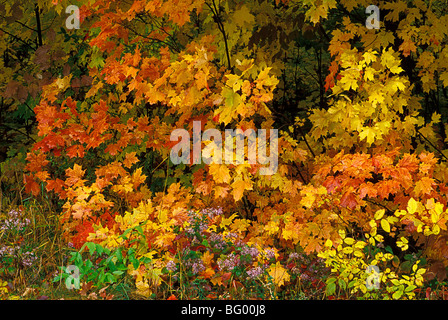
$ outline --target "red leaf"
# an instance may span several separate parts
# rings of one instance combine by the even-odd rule
[[[341,206],[346,207],[350,209],[354,209],[358,203],[357,202],[356,196],[354,195],[353,190],[348,190],[350,191],[345,192],[343,196],[341,198],[341,203],[340,201]]]
[[[24,175],[24,178],[25,190],[27,193],[31,193],[35,196],[37,196],[39,194],[40,190],[39,185],[32,177],[28,175]]]

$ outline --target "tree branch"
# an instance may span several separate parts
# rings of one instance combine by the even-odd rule
[[[38,5],[36,2],[35,7],[35,11],[37,27],[38,43],[38,45],[39,47],[43,45],[42,35],[42,31],[40,17],[40,10]]]
[[[215,18],[216,19],[214,19],[218,26],[219,31],[223,34],[223,36],[225,47],[226,55],[228,64],[228,68],[229,70],[233,70],[232,66],[231,65],[230,55],[228,46],[227,35],[226,35],[223,23],[219,15],[218,9],[215,4],[214,0],[212,0],[212,2],[214,9],[212,8],[210,4],[206,2],[207,7],[208,6]]]

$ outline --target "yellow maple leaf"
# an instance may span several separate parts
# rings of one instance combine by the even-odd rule
[[[235,202],[241,199],[243,196],[245,190],[252,190],[252,181],[238,180],[236,181],[235,181],[231,184],[232,190],[233,188],[232,192]]]
[[[209,167],[209,171],[216,183],[229,183],[230,181],[230,173],[229,169],[227,165],[221,164],[211,163]]]
[[[394,56],[394,52],[392,48],[387,49],[389,50],[383,49],[383,50],[381,58],[381,64],[387,68],[393,73],[397,74],[403,71],[404,71],[400,66],[400,59]]]
[[[367,142],[370,146],[374,141],[375,136],[375,132],[372,128],[368,127],[362,130],[359,135],[360,140],[362,140],[366,139]]]
[[[286,282],[290,280],[290,276],[285,268],[281,265],[279,261],[274,265],[271,265],[268,271],[269,276],[272,277],[274,284],[278,287],[282,286]]]

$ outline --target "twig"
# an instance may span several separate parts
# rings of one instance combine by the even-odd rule
[[[416,131],[430,146],[431,146],[442,155],[442,157],[446,159],[447,161],[448,159],[448,157],[444,155],[442,151],[437,148],[431,141],[422,134],[421,133],[417,128]]]
[[[39,10],[40,10],[38,5],[36,2],[35,7],[35,13],[36,17],[37,27],[38,43],[39,47],[43,45],[42,34],[41,23],[40,18],[40,14]]]

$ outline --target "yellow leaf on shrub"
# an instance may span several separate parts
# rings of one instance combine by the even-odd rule
[[[383,230],[389,233],[390,231],[390,226],[389,222],[385,219],[382,219],[381,222],[381,226]]]
[[[349,245],[353,245],[355,241],[353,238],[348,237],[344,239],[344,242]]]
[[[376,211],[376,212],[374,216],[375,221],[376,220],[380,220],[383,216],[385,212],[385,209],[383,209]]]
[[[353,252],[353,248],[351,247],[344,247],[343,249],[343,253],[348,254],[352,253]]]
[[[411,214],[415,213],[417,210],[417,203],[412,197],[408,202],[407,211]]]

